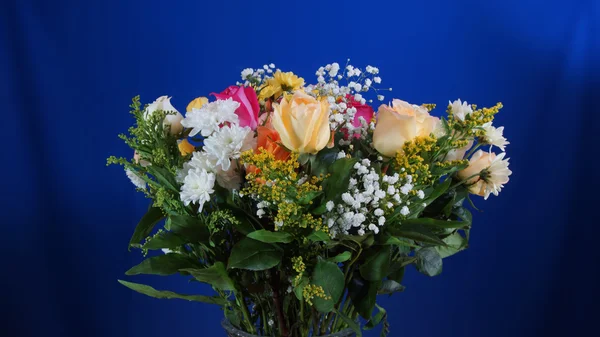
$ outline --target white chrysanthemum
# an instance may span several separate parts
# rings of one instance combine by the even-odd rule
[[[213,135],[204,141],[204,150],[208,153],[210,157],[216,159],[216,165],[221,167],[225,171],[230,169],[232,159],[238,159],[242,152],[256,147],[256,140],[252,131],[249,127],[241,127],[237,125],[229,125],[221,128]]]
[[[183,164],[183,168],[177,171],[176,180],[182,184],[187,175],[189,170],[197,169],[204,170],[208,172],[216,173],[218,171],[217,169],[216,160],[203,151],[197,151],[193,153],[191,160]]]
[[[215,174],[207,172],[208,171],[197,169],[189,171],[181,188],[180,197],[186,206],[192,203],[196,203],[200,206],[198,211],[201,211],[205,202],[210,201],[210,194],[214,193]]]
[[[134,172],[131,170],[127,169],[125,170],[127,176],[130,180],[137,188],[144,189],[146,188],[146,182]]]
[[[467,102],[463,102],[459,99],[453,102],[449,102],[453,116],[457,119],[461,121],[464,121],[466,116],[472,113],[473,112],[472,108]]]
[[[503,135],[503,131],[504,127],[495,128],[490,121],[482,126],[485,131],[485,135],[484,137],[486,143],[495,146],[499,148],[503,151],[505,151],[505,146],[510,144]]]
[[[241,104],[229,98],[225,100],[218,100],[204,105],[199,109],[194,109],[186,114],[186,116],[181,123],[185,128],[191,128],[190,136],[194,136],[199,133],[204,137],[206,137],[219,130],[220,127],[225,123],[229,123],[238,124],[238,117],[235,113],[236,110]]]

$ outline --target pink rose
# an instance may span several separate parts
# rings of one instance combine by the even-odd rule
[[[366,104],[362,104],[358,101],[355,100],[353,95],[347,95],[346,98],[348,108],[355,108],[356,112],[352,123],[354,127],[360,127],[362,126],[361,122],[359,118],[363,117],[367,123],[370,123],[374,115],[374,111],[372,107]],[[347,140],[348,137],[348,132],[345,128],[341,130],[343,131]],[[360,133],[355,133],[353,138],[360,138]]]
[[[235,112],[239,119],[239,125],[243,127],[247,126],[254,130],[258,127],[258,116],[260,109],[259,102],[255,91],[252,87],[236,86],[230,86],[219,94],[211,93],[219,100],[224,100],[229,98],[241,104],[240,105]]]

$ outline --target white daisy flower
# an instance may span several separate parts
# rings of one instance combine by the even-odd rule
[[[195,169],[189,171],[181,187],[180,198],[186,206],[192,203],[197,203],[199,206],[199,212],[202,210],[204,203],[210,200],[210,194],[214,193],[215,174],[207,172],[206,170]]]
[[[465,183],[471,193],[483,196],[486,200],[491,193],[497,196],[503,187],[503,185],[507,183],[512,172],[508,167],[509,163],[509,159],[504,159],[506,153],[497,154],[480,150],[471,157],[468,168],[458,172],[458,177],[462,179],[468,179]]]
[[[459,99],[453,102],[449,102],[451,109],[452,113],[455,117],[456,118],[461,121],[464,121],[466,116],[472,113],[473,111],[471,107],[467,102],[463,102]]]
[[[503,135],[503,131],[504,127],[495,128],[490,121],[489,123],[484,124],[482,128],[486,131],[484,137],[486,143],[491,145],[496,146],[505,152],[505,146],[510,144]]]

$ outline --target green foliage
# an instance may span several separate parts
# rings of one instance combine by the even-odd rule
[[[157,223],[161,221],[164,217],[162,210],[159,208],[151,207],[146,214],[145,214],[137,225],[131,238],[129,244],[131,246],[139,245],[140,241],[142,240],[150,234]]]
[[[361,276],[366,280],[371,281],[378,281],[383,279],[388,273],[390,264],[391,254],[391,246],[382,246],[377,250],[371,250],[365,259],[363,263],[359,268]]]
[[[292,234],[285,232],[274,232],[263,229],[249,233],[247,237],[252,239],[266,243],[288,243],[292,242],[293,238]]]
[[[169,291],[163,291],[157,290],[149,286],[141,284],[118,280],[118,282],[127,287],[139,293],[152,297],[160,299],[180,299],[219,305],[222,306],[228,304],[228,301],[225,299],[217,297],[211,297],[199,295],[185,295],[179,294]]]
[[[244,238],[233,247],[229,260],[228,268],[234,268],[252,270],[256,271],[269,269],[276,266],[281,262],[282,254],[281,250],[274,245],[262,242],[249,238]]]
[[[368,319],[370,318],[376,303],[376,297],[382,284],[382,280],[372,281],[368,281],[355,275],[348,286],[348,293],[356,310],[363,318]]]
[[[228,275],[224,265],[222,262],[216,262],[215,264],[207,268],[200,269],[196,268],[186,268],[180,270],[190,274],[197,280],[201,282],[207,283],[218,289],[228,291],[235,291],[235,285],[232,279]],[[172,253],[167,255],[173,255]]]
[[[197,262],[184,255],[175,253],[171,253],[148,258],[146,259],[139,264],[133,267],[126,272],[126,275],[151,274],[156,275],[162,275],[162,276],[174,274],[180,270],[186,268],[193,268],[199,266]]]
[[[440,255],[435,248],[431,247],[427,247],[419,250],[416,253],[417,260],[416,264],[417,270],[424,274],[428,276],[435,276],[439,275],[442,271],[442,259]]]
[[[319,260],[314,269],[312,276],[312,284],[322,287],[325,293],[328,298],[319,298],[317,297],[313,299],[314,305],[317,310],[321,312],[329,312],[333,311],[335,303],[339,300],[344,291],[344,276],[339,268],[335,263],[323,260]]]
[[[356,333],[356,337],[362,337],[362,331],[360,327],[359,323],[358,323],[343,313],[339,311],[336,311],[336,313],[344,323]]]

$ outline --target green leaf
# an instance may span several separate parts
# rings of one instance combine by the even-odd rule
[[[247,214],[241,209],[236,207],[232,209],[230,209],[235,216],[239,223],[235,223],[234,226],[240,233],[246,235],[254,231],[255,229],[254,227],[248,218]]]
[[[151,175],[154,176],[159,183],[174,192],[179,193],[178,183],[177,183],[173,174],[166,169],[155,165],[151,165],[146,167],[146,168]]]
[[[326,233],[321,231],[314,231],[314,232],[310,234],[307,238],[311,241],[316,242],[326,242],[330,241],[331,238],[330,238],[329,234]]]
[[[401,292],[405,290],[405,286],[404,286],[397,282],[393,280],[389,279],[384,281],[383,282],[379,290],[378,289],[378,294],[392,294],[396,292]]]
[[[125,274],[129,275],[148,274],[165,276],[177,273],[180,269],[197,267],[198,265],[195,261],[183,255],[174,253],[170,253],[153,257],[146,259],[137,265],[128,270]]]
[[[170,227],[171,231],[177,234],[181,237],[187,242],[191,243],[200,242],[204,243],[209,241],[210,237],[210,233],[207,227],[202,223],[201,219],[195,217],[182,215],[173,215],[169,217],[170,223]]]
[[[376,297],[379,289],[382,283],[380,280],[372,282],[364,280],[362,277],[354,276],[348,286],[348,293],[356,310],[363,318],[367,319],[371,318],[371,315],[376,303]]]
[[[428,218],[417,218],[415,219],[407,219],[402,222],[402,226],[409,226],[420,225],[425,227],[442,228],[464,228],[468,226],[465,222],[461,221],[456,221],[440,220]]]
[[[421,213],[426,207],[432,203],[446,192],[452,183],[452,178],[448,177],[441,183],[436,186],[430,193],[425,194],[429,196],[421,202],[413,203],[410,207],[410,218],[418,218]]]
[[[335,201],[340,199],[343,192],[347,191],[354,164],[358,161],[356,158],[344,158],[337,160],[329,166],[330,177],[325,180],[323,189],[325,192],[325,200],[331,200]]]
[[[464,207],[456,207],[458,208],[454,208],[453,213],[455,215],[461,219],[468,225],[472,225],[472,215],[470,211]]]
[[[388,275],[388,279],[396,281],[397,283],[401,283],[403,279],[405,272],[405,267],[403,266],[395,270]]]
[[[240,327],[240,323],[242,319],[242,315],[240,311],[235,308],[225,308],[224,313],[227,320],[235,327],[239,329]]]
[[[219,305],[222,306],[226,305],[230,302],[225,299],[217,297],[211,297],[199,295],[187,295],[179,294],[169,291],[160,291],[146,285],[124,281],[119,279],[118,282],[127,287],[139,293],[152,297],[160,299],[180,299]]]
[[[380,324],[387,314],[385,309],[376,304],[376,306],[378,309],[378,313],[370,319],[367,323],[364,328],[364,330],[370,330]]]
[[[201,282],[207,283],[219,289],[227,291],[231,291],[235,290],[235,286],[233,281],[228,275],[224,265],[222,262],[216,262],[215,264],[205,269],[191,268],[182,269],[182,271],[186,272],[190,274],[197,280]]]
[[[321,215],[327,212],[327,210],[326,203],[324,203],[315,208],[312,212],[315,215]]]
[[[234,268],[252,270],[264,270],[272,268],[280,263],[282,256],[282,252],[276,246],[249,238],[244,238],[233,247],[229,260],[228,268]]]
[[[153,250],[160,249],[174,249],[183,245],[186,243],[184,239],[172,232],[163,232],[153,237],[142,246],[143,249]]]
[[[142,240],[147,237],[148,237],[155,225],[164,218],[163,211],[159,208],[151,207],[146,214],[145,214],[137,225],[131,238],[129,244],[131,246],[137,244]]]
[[[319,196],[323,194],[323,192],[321,191],[312,191],[305,193],[303,197],[302,198],[298,200],[298,203],[302,205],[306,205]]]
[[[456,232],[451,235],[443,239],[447,246],[443,247],[435,247],[441,258],[445,258],[453,255],[465,249],[467,245],[467,240],[458,232]]]
[[[356,334],[356,337],[362,337],[362,332],[360,327],[358,323],[347,316],[341,312],[337,310],[336,309],[336,313]]]
[[[339,299],[343,293],[344,289],[344,276],[341,270],[335,263],[323,260],[319,260],[314,268],[312,278],[312,284],[323,287],[325,294],[329,298],[325,299],[316,297],[313,300],[314,305],[317,310],[321,312],[330,312],[334,309],[334,305]]]
[[[317,153],[317,155],[310,157],[311,166],[310,164],[311,174],[315,176],[319,176],[321,174],[325,175],[327,173],[330,166],[336,159],[339,151],[334,148],[330,149],[326,148]]]
[[[339,263],[344,262],[350,259],[352,255],[350,251],[345,251],[345,252],[338,254],[338,255],[328,259],[328,261],[334,262],[335,263]]]
[[[267,243],[290,243],[293,239],[292,234],[285,232],[274,232],[262,229],[261,230],[255,231],[248,234],[247,237],[255,240]]]
[[[423,248],[417,251],[415,255],[417,257],[416,266],[417,270],[424,274],[428,276],[435,276],[439,275],[442,271],[442,259],[436,249],[432,247],[426,247],[428,248]]]
[[[396,236],[400,237],[414,240],[419,242],[431,244],[436,245],[445,245],[445,243],[429,230],[421,226],[408,226],[400,225],[402,226],[392,227],[390,225],[389,229],[390,233]]]
[[[367,256],[365,261],[359,268],[361,276],[366,280],[371,281],[380,281],[386,276],[387,276],[390,264],[391,254],[391,246],[383,246],[378,250],[371,253]]]
[[[419,246],[412,243],[405,239],[399,238],[392,236],[388,236],[384,238],[383,242],[380,243],[383,245],[394,245],[403,248],[407,247],[411,248],[415,248],[419,247]],[[409,248],[408,251],[410,250]]]
[[[305,286],[309,283],[309,281],[308,277],[304,276],[302,276],[300,280],[296,286],[294,286],[294,292],[298,300],[303,301],[303,290]]]

